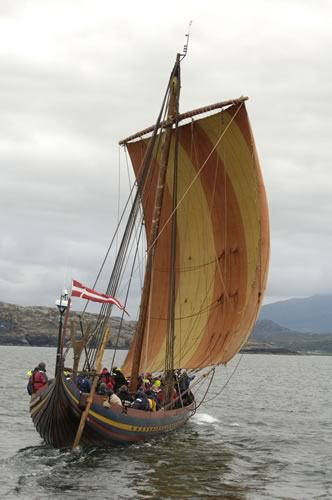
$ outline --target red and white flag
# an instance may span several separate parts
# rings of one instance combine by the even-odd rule
[[[123,305],[117,300],[113,297],[108,295],[97,292],[92,289],[87,287],[81,283],[75,280],[72,280],[72,284],[71,295],[73,297],[77,297],[88,300],[93,302],[104,303],[111,303],[115,305],[120,309],[125,311],[128,314],[125,310]]]

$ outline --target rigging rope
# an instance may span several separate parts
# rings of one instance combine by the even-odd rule
[[[207,395],[211,385],[215,374],[215,368],[213,368],[212,371],[212,375],[207,388],[204,394],[203,398],[198,405],[195,406],[195,411],[203,404]]]
[[[145,186],[156,141],[158,137],[158,132],[165,108],[165,104],[169,96],[170,84],[174,75],[174,70],[172,71],[163,101],[152,136],[145,154],[140,172],[138,173],[136,185],[137,189],[133,204],[130,212],[128,220],[116,259],[106,292],[107,295],[115,296],[117,291],[124,265],[127,252],[130,245],[130,240],[136,223],[136,219],[140,209],[140,196]],[[95,362],[98,350],[101,344],[104,330],[107,326],[112,310],[112,304],[104,304],[101,308],[94,332],[89,345],[88,355],[83,368],[84,370],[89,363],[92,367]],[[98,274],[93,288],[95,287],[103,269],[116,235],[117,235],[121,222],[124,216],[125,210],[124,210],[117,227],[115,234],[109,247]],[[128,205],[131,195],[128,198],[125,209]],[[87,303],[83,312],[85,312],[88,302]]]
[[[232,378],[237,370],[244,355],[244,353],[242,353],[233,371],[230,376],[217,394],[210,398],[209,400],[205,401],[207,403],[212,401],[218,397],[223,391],[225,389]]]
[[[136,248],[132,266],[130,278],[128,287],[127,288],[127,292],[124,304],[124,308],[126,308],[126,306],[128,299],[129,295],[130,287],[132,280],[135,264],[136,258],[138,254],[139,250],[139,243],[140,239],[139,237],[136,243]],[[112,359],[111,364],[111,369],[113,368],[117,349],[121,331],[122,326],[124,319],[124,315],[125,313],[123,309],[122,313],[121,320],[119,325],[118,334],[117,336]],[[143,225],[142,223],[141,226],[141,230],[142,232]]]

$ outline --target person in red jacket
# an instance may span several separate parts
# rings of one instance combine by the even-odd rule
[[[103,368],[99,381],[99,384],[103,383],[106,384],[108,390],[113,390],[115,384],[114,379],[111,375],[107,368]]]
[[[46,372],[46,366],[45,362],[40,362],[38,366],[34,369],[30,377],[29,382],[30,385],[32,390],[32,394],[34,394],[48,383],[48,378]]]

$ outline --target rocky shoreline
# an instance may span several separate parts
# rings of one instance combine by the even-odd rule
[[[57,343],[59,324],[59,315],[56,308],[39,307],[33,306],[26,307],[0,302],[0,345],[11,346],[56,347]],[[262,354],[301,355],[305,354],[316,355],[332,355],[332,334],[305,333],[295,332],[270,321],[257,321],[249,341],[245,345],[240,352],[248,354]],[[123,321],[117,347],[119,349],[128,349],[135,330],[136,321]],[[116,345],[121,319],[113,316],[110,320],[111,335],[107,348],[112,348]],[[71,310],[69,316],[67,338],[69,338],[70,324],[71,320],[75,323],[76,338],[80,338],[79,321],[79,313]],[[93,326],[97,319],[97,315],[85,313],[85,324],[89,323]]]
[[[0,302],[0,345],[17,346],[50,347],[57,346],[58,333],[59,327],[59,315],[56,308],[38,307],[26,307]],[[122,325],[121,334],[119,338],[118,348],[123,349],[128,349],[133,334],[136,322],[134,321],[123,321]],[[110,320],[110,327],[111,331],[110,340],[107,347],[111,348],[116,344],[121,319],[113,316]],[[70,311],[68,322],[67,339],[69,336],[69,325],[72,319],[75,325],[76,337],[80,338],[79,323],[79,317],[78,313],[74,311]],[[86,313],[85,318],[86,323],[93,325],[96,321],[98,315]]]
[[[240,351],[241,354],[267,354],[288,355],[299,355],[308,354],[306,353],[302,353],[295,351],[290,350],[288,349],[273,347],[266,347],[262,346],[262,347],[257,346],[253,347],[248,346],[244,346]]]

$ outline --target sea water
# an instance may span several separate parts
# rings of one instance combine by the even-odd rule
[[[49,375],[53,374],[55,353],[53,348],[0,347],[1,362],[0,383],[0,498],[32,500],[50,499],[211,499],[332,499],[332,357],[313,356],[239,355],[226,367],[218,368],[210,391],[192,419],[185,427],[151,442],[124,447],[86,448],[73,452],[69,450],[55,450],[46,445],[35,430],[29,415],[29,398],[26,392],[27,372],[42,360],[46,362]],[[110,364],[111,352],[105,351],[105,365]],[[205,395],[205,386],[200,389],[200,398]]]

